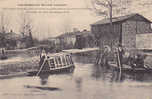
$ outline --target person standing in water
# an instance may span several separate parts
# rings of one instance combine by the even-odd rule
[[[102,56],[101,60],[102,58],[102,65],[104,66],[108,66],[108,59],[109,61],[108,57],[110,53],[111,50],[109,46],[107,44],[104,48]]]
[[[118,44],[117,55],[117,61],[118,67],[122,67],[122,61],[124,52],[123,48],[121,44]]]

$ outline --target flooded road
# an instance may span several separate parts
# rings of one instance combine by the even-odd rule
[[[101,68],[101,66],[97,66],[93,65],[91,61],[94,60],[89,58],[80,56],[78,57],[74,57],[75,65],[76,66],[74,72],[69,74],[55,75],[47,75],[49,74],[38,76],[40,77],[27,77],[7,79],[0,80],[0,99],[152,99],[152,74],[121,74],[118,72]]]

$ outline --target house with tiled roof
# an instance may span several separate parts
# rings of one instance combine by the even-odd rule
[[[67,45],[68,46],[69,45],[73,47],[75,43],[76,39],[76,35],[81,33],[79,32],[68,32],[63,34],[62,34],[56,37],[56,38],[59,42],[61,46],[63,46]]]
[[[17,48],[17,44],[19,40],[20,40],[22,36],[21,35],[16,33],[11,30],[10,32],[0,33],[0,42],[1,40],[0,46],[1,48],[12,49],[16,49]]]
[[[67,48],[74,48],[79,45],[83,43],[85,46],[83,47],[89,47],[90,44],[86,44],[90,42],[85,42],[88,38],[88,37],[92,38],[91,37],[93,38],[94,37],[92,33],[90,31],[84,30],[82,31],[75,31],[62,34],[56,37],[57,41],[58,39],[59,41],[62,46],[65,45],[66,45]],[[83,39],[79,40],[78,41],[78,37],[84,38]],[[79,44],[77,43],[80,42]]]
[[[137,14],[131,14],[123,16],[116,17],[112,18],[112,34],[110,30],[111,30],[110,19],[108,18],[100,20],[92,24],[91,25],[91,31],[95,36],[98,41],[98,46],[102,46],[101,47],[105,45],[114,46],[118,45],[118,43],[122,44],[124,46],[129,49],[136,49],[138,46],[137,42],[139,42],[139,40],[137,40],[137,35],[142,34],[152,34],[151,23],[151,21],[143,16],[139,14],[135,13]]]

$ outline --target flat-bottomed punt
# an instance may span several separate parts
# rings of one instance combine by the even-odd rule
[[[45,73],[54,74],[66,73],[70,73],[73,72],[75,66],[74,65],[71,54],[65,53],[54,53],[52,54],[53,53],[49,54],[42,60],[40,60],[40,64],[39,69],[34,71],[29,71],[28,74],[34,76],[32,75],[37,75]],[[42,64],[41,62],[42,61]]]
[[[145,65],[142,67],[138,67],[138,66],[134,68],[133,69],[130,65],[124,64],[123,65],[121,69],[121,71],[126,72],[152,72],[152,67],[148,66],[149,65]],[[111,63],[113,62],[109,63],[110,68],[120,71],[120,69],[116,63]]]

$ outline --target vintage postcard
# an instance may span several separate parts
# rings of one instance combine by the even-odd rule
[[[151,11],[152,7],[152,1],[148,0],[0,0],[0,99],[152,99],[152,20],[152,15]]]

